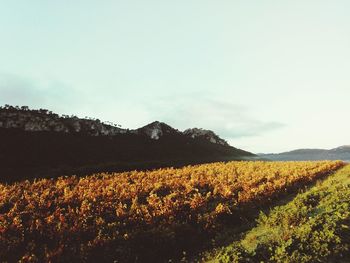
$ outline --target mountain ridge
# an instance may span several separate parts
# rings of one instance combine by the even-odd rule
[[[152,139],[157,140],[166,133],[180,133],[193,138],[199,137],[205,139],[213,143],[229,146],[229,145],[225,140],[221,138],[213,131],[200,128],[189,128],[182,132],[163,122],[157,121],[152,122],[142,127],[135,129],[123,129],[120,125],[109,122],[103,122],[98,119],[88,118],[89,117],[79,118],[77,116],[59,115],[46,109],[42,109],[36,110],[30,109],[26,106],[18,107],[19,106],[14,107],[6,104],[5,107],[0,107],[0,128],[15,129],[20,129],[25,131],[36,132],[42,131],[68,133],[79,133],[92,136],[111,136],[128,133],[145,135]]]
[[[84,175],[91,173],[152,169],[172,166],[177,167],[193,164],[218,161],[243,160],[257,157],[253,154],[223,143],[221,139],[212,131],[200,129],[202,132],[201,136],[193,136],[189,133],[179,131],[164,123],[156,121],[135,130],[123,129],[119,126],[106,124],[96,119],[80,119],[74,116],[60,116],[46,110],[37,110],[33,111],[26,108],[9,107],[0,109],[0,180],[5,182],[44,177],[54,177],[73,174]]]

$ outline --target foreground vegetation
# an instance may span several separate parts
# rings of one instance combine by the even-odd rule
[[[350,262],[350,165],[344,168],[323,182],[316,185],[310,190],[300,194],[287,204],[283,206],[276,207],[267,215],[262,213],[257,221],[257,226],[244,234],[242,238],[228,246],[214,252],[214,255],[209,255],[209,261],[218,262]]]
[[[182,258],[188,250],[196,251],[210,244],[212,237],[229,222],[240,224],[245,210],[263,204],[271,202],[284,195],[294,192],[306,183],[332,172],[345,165],[341,162],[324,162],[240,162],[218,163],[186,167],[179,169],[163,169],[147,172],[128,172],[116,174],[100,174],[79,178],[74,176],[55,179],[41,179],[33,182],[25,181],[8,185],[0,185],[0,259],[4,261],[59,261],[63,262],[82,261],[94,261],[98,257],[100,262],[151,262]],[[307,209],[313,205],[317,205],[321,197],[314,195],[305,206],[294,210],[303,214],[289,222],[288,216],[294,209],[283,215],[276,214],[272,222],[261,216],[260,225],[277,224],[285,217],[287,226],[298,227],[304,220],[318,213],[308,214]],[[259,246],[253,247],[247,253],[247,248],[234,245],[219,253],[218,260],[226,261],[247,256],[255,259],[256,255],[265,253]],[[287,242],[280,248],[276,245],[276,259],[283,259],[282,255],[291,243],[287,232],[281,238]],[[346,197],[340,195],[333,197],[337,200]],[[269,236],[279,235],[278,229]],[[339,218],[345,216],[340,209]],[[337,249],[341,251],[345,250],[340,245]],[[332,243],[338,244],[339,238]],[[318,236],[319,241],[324,237]],[[250,240],[245,243],[253,244]],[[345,226],[346,222],[340,224]]]

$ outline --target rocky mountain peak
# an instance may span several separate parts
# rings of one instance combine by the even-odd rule
[[[143,134],[144,134],[152,139],[157,140],[165,134],[174,133],[178,133],[178,131],[170,126],[162,122],[156,121],[136,130],[140,133]]]
[[[192,138],[202,138],[207,140],[213,143],[222,145],[226,146],[230,146],[229,145],[226,141],[222,139],[216,134],[212,131],[199,128],[192,128],[184,131],[183,134]]]

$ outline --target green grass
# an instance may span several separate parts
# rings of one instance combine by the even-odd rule
[[[210,253],[207,257],[207,261],[212,262],[307,262],[350,262],[350,164],[334,174],[330,176],[322,182],[318,183],[309,190],[299,194],[291,201],[285,205],[279,206],[272,209],[268,215],[261,213],[257,220],[257,225],[253,228],[243,234],[241,239],[227,246]]]

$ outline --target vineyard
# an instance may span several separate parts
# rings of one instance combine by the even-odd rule
[[[321,177],[329,174],[344,166],[342,162],[321,161],[323,162],[240,162],[218,163],[184,167],[180,169],[169,168],[152,171],[92,175],[81,178],[75,176],[46,179],[9,184],[0,184],[0,260],[5,261],[39,262],[46,261],[56,262],[89,261],[98,258],[100,262],[148,262],[165,261],[186,257],[186,251],[208,245],[215,234],[229,219],[238,224],[242,223],[241,212],[273,201],[284,195],[297,192],[300,187]]]

